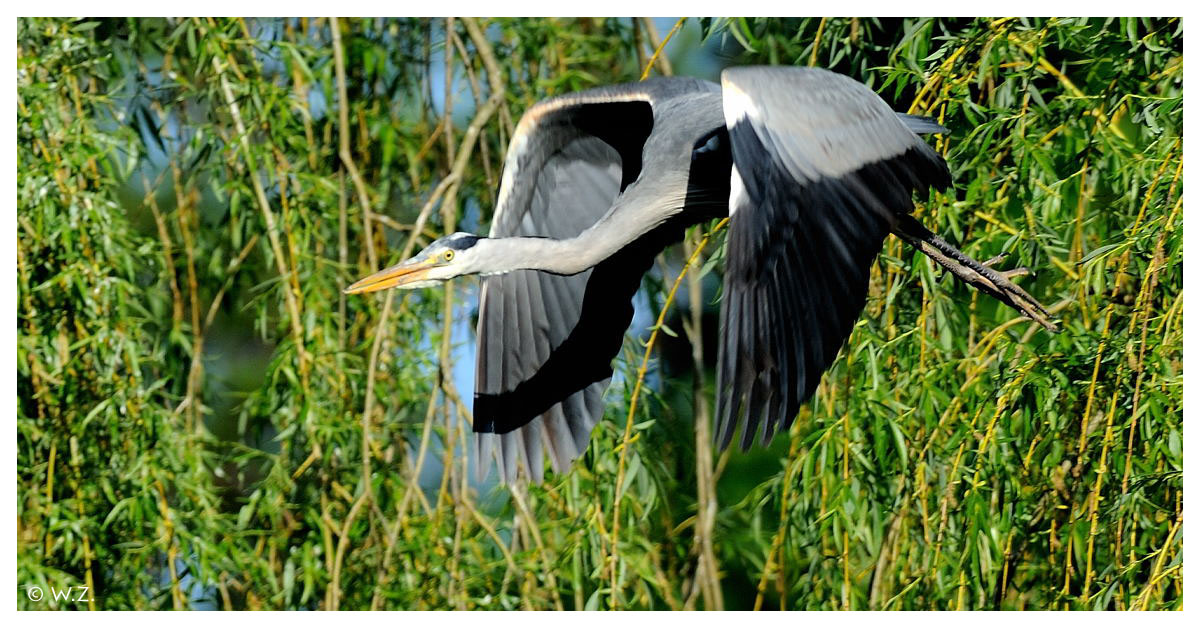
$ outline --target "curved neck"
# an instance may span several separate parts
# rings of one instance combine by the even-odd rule
[[[574,275],[597,265],[654,228],[674,212],[657,211],[653,208],[637,208],[628,205],[616,207],[595,224],[575,237],[566,239],[535,237],[521,237],[483,238],[475,246],[479,268],[474,271],[484,274],[494,274],[520,270],[538,270],[561,275]]]

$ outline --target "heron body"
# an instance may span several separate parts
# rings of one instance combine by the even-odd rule
[[[657,253],[682,237],[687,226],[726,215],[730,217],[722,304],[715,433],[721,447],[728,447],[740,425],[742,448],[786,430],[845,341],[865,302],[870,267],[888,232],[895,233],[965,280],[1052,328],[1041,305],[1001,274],[971,259],[912,220],[913,194],[951,184],[946,162],[916,134],[946,131],[927,119],[896,114],[869,88],[846,76],[813,68],[745,67],[725,70],[720,84],[689,78],[663,78],[584,91],[544,101],[525,112],[510,143],[489,237],[459,233],[439,239],[412,258],[355,283],[347,292],[433,285],[460,275],[482,274],[473,427],[483,470],[494,450],[503,480],[513,481],[523,472],[541,482],[545,457],[561,473],[585,450],[593,427],[603,414],[603,394],[633,312],[632,299]]]

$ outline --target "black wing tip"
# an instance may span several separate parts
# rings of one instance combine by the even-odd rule
[[[724,340],[719,360],[719,406],[716,435],[719,449],[727,449],[740,429],[741,450],[748,450],[760,432],[764,445],[792,427],[801,406],[813,397],[823,374],[832,366],[865,306],[871,266],[896,219],[904,219],[913,208],[913,192],[951,184],[945,160],[928,145],[914,139],[914,143],[898,155],[867,163],[844,175],[788,184],[791,175],[776,155],[760,161],[757,167],[742,173],[745,189],[729,232],[722,319]],[[735,154],[771,155],[751,126],[738,123],[729,131]]]

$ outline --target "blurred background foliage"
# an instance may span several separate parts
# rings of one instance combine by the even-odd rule
[[[136,19],[18,19],[18,583],[29,587],[90,586],[89,602],[17,599],[20,608],[177,609],[553,609],[557,608],[1016,609],[1178,609],[1182,603],[1182,22],[1178,19],[686,19],[664,19]],[[638,313],[610,391],[609,414],[573,471],[528,488],[474,482],[468,451],[476,280],[456,280],[449,288],[348,299],[341,288],[452,229],[487,230],[508,138],[524,109],[543,97],[652,74],[686,74],[715,79],[727,64],[819,65],[855,76],[900,110],[938,117],[952,132],[933,140],[952,166],[955,188],[919,203],[919,218],[981,260],[1006,252],[1005,265],[1035,269],[1025,285],[1061,318],[1062,332],[1052,336],[944,275],[913,250],[890,238],[875,267],[867,310],[813,402],[771,448],[715,455],[706,435],[723,233],[714,234],[660,328],[621,467],[619,450],[647,332],[701,233],[666,252],[637,297]]]

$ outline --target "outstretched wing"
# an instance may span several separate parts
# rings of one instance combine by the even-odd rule
[[[632,317],[629,295],[613,294],[611,283],[593,275],[603,269],[593,269],[570,277],[529,270],[484,277],[480,301],[474,421],[480,476],[486,474],[492,451],[496,451],[502,481],[514,481],[521,466],[534,481],[542,480],[543,452],[560,473],[586,449],[590,434],[603,412],[603,394],[612,373],[611,363]],[[640,84],[600,88],[547,101],[530,108],[521,120],[509,148],[490,237],[535,236],[563,239],[577,236],[607,213],[622,189],[640,174],[642,147],[653,125],[653,85]],[[601,312],[585,313],[584,300],[598,299]]]
[[[845,341],[865,303],[870,267],[898,214],[913,210],[912,192],[949,186],[949,172],[941,157],[913,133],[935,131],[937,125],[899,117],[869,88],[846,76],[814,68],[732,68],[722,74],[723,106],[735,164],[731,175],[730,226],[722,308],[723,338],[719,353],[717,436],[722,449],[730,444],[738,424],[742,424],[741,446],[748,449],[762,423],[761,441],[766,444],[777,431],[786,431]]]

